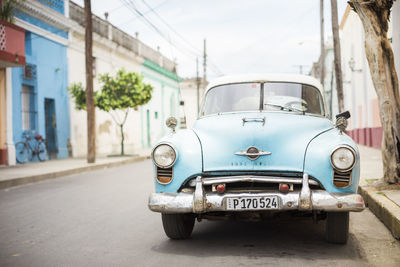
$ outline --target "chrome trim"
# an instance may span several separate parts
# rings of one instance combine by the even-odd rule
[[[276,191],[272,192],[254,193],[228,193],[224,194],[212,193],[205,194],[203,186],[204,180],[199,175],[196,179],[196,188],[194,193],[154,193],[150,195],[148,205],[149,209],[156,212],[169,213],[194,213],[198,214],[215,211],[227,211],[226,202],[226,198],[233,197],[261,197],[278,196],[280,205],[278,210],[304,210],[343,211],[361,211],[365,209],[364,201],[361,195],[349,193],[344,194],[334,193],[331,194],[324,190],[310,190],[308,186],[308,175],[305,174],[302,180],[303,184],[301,192],[291,192],[284,194]]]
[[[271,183],[279,183],[298,184],[302,184],[303,178],[289,177],[267,176],[220,176],[222,177],[217,177],[203,178],[203,185],[209,185],[223,183],[230,184],[228,183],[243,182],[248,182]],[[318,182],[314,180],[309,180],[309,184],[319,186]]]
[[[311,192],[309,186],[309,179],[308,174],[305,173],[303,176],[302,183],[302,187],[301,191],[299,195],[299,199],[298,203],[299,207],[299,210],[311,210],[312,208]]]
[[[330,161],[331,165],[334,169],[339,171],[340,172],[347,172],[353,169],[357,161],[357,155],[355,151],[351,146],[347,145],[339,145],[332,150],[330,154]],[[345,148],[349,149],[352,153],[354,157],[354,160],[351,166],[352,167],[350,167],[346,169],[340,169],[336,167],[333,163],[332,158],[333,155],[336,150],[340,149],[341,148]]]
[[[178,153],[175,147],[172,143],[168,142],[161,142],[154,147],[151,152],[151,158],[154,164],[159,167],[165,169],[172,167],[175,163],[178,157]],[[175,154],[175,158],[173,162],[170,165],[166,166],[161,166],[156,163],[153,156],[154,151],[161,145],[167,145],[169,146],[174,150]]]
[[[203,188],[201,176],[197,176],[196,179],[196,188],[193,197],[193,212],[196,213],[200,213],[204,210],[205,206],[204,203],[205,198],[205,194]]]
[[[246,151],[241,151],[233,153],[236,155],[242,156],[246,156],[251,160],[255,160],[259,158],[261,156],[273,154],[271,152],[259,150],[257,147],[251,146],[252,147],[248,147]],[[248,153],[248,152],[251,148],[254,148],[259,152],[255,153]],[[257,156],[254,158],[250,158],[250,156]]]
[[[242,118],[243,123],[243,127],[244,126],[246,122],[262,122],[262,126],[266,125],[265,124],[266,119],[265,117],[261,118],[244,118],[246,117]]]

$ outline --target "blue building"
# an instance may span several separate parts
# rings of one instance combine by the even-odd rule
[[[69,22],[68,17],[68,1],[60,0],[34,0],[30,1],[21,1],[17,4],[14,12],[15,18],[15,24],[25,29],[25,48],[26,66],[22,68],[12,68],[12,104],[13,138],[14,144],[25,139],[23,137],[24,132],[34,132],[41,135],[46,139],[49,158],[64,158],[69,156],[68,144],[70,136],[69,106],[67,89],[68,83],[68,72],[67,51]]]

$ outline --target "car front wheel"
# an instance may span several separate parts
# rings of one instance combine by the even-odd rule
[[[326,237],[327,241],[332,243],[343,244],[347,243],[348,236],[349,230],[349,212],[328,212],[327,214],[326,229]]]
[[[192,232],[194,226],[195,220],[195,216],[191,214],[164,214],[163,212],[162,217],[162,221],[164,230],[167,236],[172,239],[185,239],[189,238]]]

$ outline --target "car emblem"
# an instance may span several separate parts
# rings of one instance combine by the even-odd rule
[[[271,153],[272,152],[264,151],[260,151],[258,148],[254,147],[250,147],[245,151],[241,151],[233,153],[236,155],[245,156],[246,156],[251,160],[255,160],[259,158],[259,156],[270,155]]]

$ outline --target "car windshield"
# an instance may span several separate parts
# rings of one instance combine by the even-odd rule
[[[269,111],[279,111],[294,112],[308,114],[324,115],[324,111],[322,99],[319,90],[312,86],[298,83],[280,82],[269,82],[267,83],[242,83],[223,85],[215,87],[209,90],[206,95],[201,115],[208,115],[228,112],[247,111],[258,111],[262,110]]]

